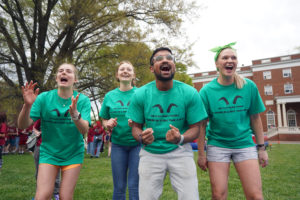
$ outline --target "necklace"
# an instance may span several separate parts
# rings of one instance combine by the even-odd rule
[[[71,104],[71,98],[73,95],[74,91],[72,91],[72,93],[70,97],[66,99],[61,97],[60,98],[59,91],[58,89],[57,91],[57,98],[58,104],[59,104],[64,107],[67,107],[65,106],[69,107]]]
[[[63,107],[71,105],[71,98],[65,99],[58,96],[58,100],[59,104],[63,106]]]

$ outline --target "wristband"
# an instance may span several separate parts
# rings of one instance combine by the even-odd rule
[[[180,140],[177,144],[177,145],[181,145],[182,144],[184,140],[184,136],[182,135],[180,135]]]

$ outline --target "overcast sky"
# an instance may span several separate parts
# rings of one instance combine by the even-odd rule
[[[238,54],[239,66],[243,65],[251,65],[252,60],[291,54],[298,52],[295,48],[300,46],[300,0],[253,0],[249,1],[243,0],[202,0],[198,2],[203,2],[204,9],[198,10],[201,16],[192,23],[188,22],[184,23],[184,27],[189,36],[189,40],[195,43],[193,50],[194,55],[194,60],[200,69],[190,69],[189,73],[205,71],[211,71],[215,69],[213,57],[214,53],[210,52],[209,49],[232,42],[237,41],[236,47]]]

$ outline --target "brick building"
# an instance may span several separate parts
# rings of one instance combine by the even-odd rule
[[[237,72],[244,77],[253,80],[256,84],[266,108],[265,112],[260,114],[262,120],[264,133],[268,135],[269,139],[275,141],[300,141],[300,65],[300,53],[291,55],[253,60],[251,66],[246,66],[238,67]],[[199,91],[203,85],[209,82],[218,76],[217,71],[211,71],[207,72],[197,73],[189,75],[193,78],[194,87]]]

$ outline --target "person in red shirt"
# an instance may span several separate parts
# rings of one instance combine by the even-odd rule
[[[26,129],[22,130],[24,131],[19,132],[20,137],[19,146],[19,154],[24,154],[24,153],[26,149],[26,142],[28,138],[28,135],[31,134],[33,127],[33,125],[30,126]]]
[[[95,122],[93,129],[94,127],[94,139],[92,151],[91,157],[95,157],[98,158],[100,154],[100,149],[102,145],[103,141],[103,135],[105,132],[104,128],[102,126],[100,121],[96,121],[96,124]]]
[[[94,127],[90,127],[88,132],[87,139],[87,154],[93,155],[92,154],[93,145],[94,137]]]
[[[9,145],[9,147],[8,152],[13,153],[15,153],[17,149],[16,142],[16,136],[18,135],[17,130],[18,129],[14,126],[8,126],[7,129],[7,133],[10,147]]]
[[[1,113],[0,116],[0,170],[1,172],[3,162],[2,159],[2,151],[4,150],[4,146],[6,141],[7,133],[7,127],[6,122],[7,118],[5,113]]]

